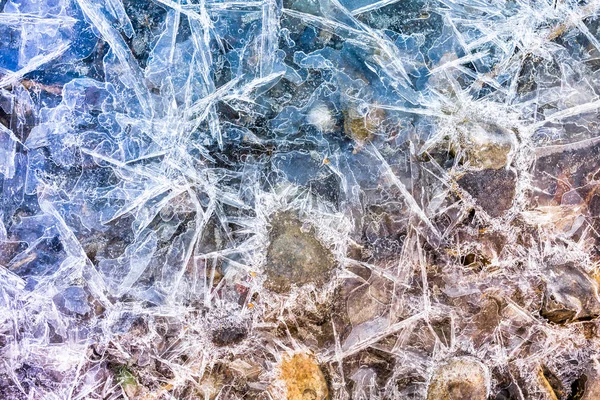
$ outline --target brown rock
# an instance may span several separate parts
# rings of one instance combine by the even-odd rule
[[[550,371],[546,366],[541,366],[538,372],[538,379],[540,387],[541,394],[545,400],[556,400],[564,398],[565,394],[565,391],[562,383],[555,374]]]
[[[496,169],[504,168],[508,163],[509,159],[509,155],[513,147],[514,134],[511,131],[494,126],[469,122],[459,127],[462,134],[462,146],[464,146],[466,155],[472,167],[483,169]]]
[[[577,386],[572,394],[572,398],[576,400],[595,400],[600,399],[600,375],[595,367],[590,367],[586,373],[582,377],[578,379]]]
[[[290,357],[285,355],[279,367],[279,373],[278,380],[273,389],[276,395],[283,396],[278,398],[283,398],[289,400],[324,400],[329,398],[328,388],[323,374],[318,364],[309,354],[298,353]]]
[[[600,300],[598,294],[599,289],[597,281],[588,276],[586,272],[569,262],[564,264],[551,266],[548,270],[544,277],[546,284],[542,307],[540,313],[543,317],[554,323],[562,324],[579,320],[584,320],[594,318],[600,315]]]
[[[484,400],[488,398],[489,378],[485,365],[473,359],[467,358],[457,358],[439,366],[435,370],[427,391],[427,400]]]
[[[597,180],[597,172],[600,161],[600,143],[596,143],[583,147],[575,145],[555,145],[536,149],[536,160],[532,172],[534,195],[537,203],[541,206],[551,206],[563,204],[563,195],[574,187],[583,200],[589,197],[588,191],[594,186],[589,185]]]
[[[488,214],[494,218],[502,216],[504,212],[511,208],[514,200],[516,187],[516,175],[513,171],[504,169],[492,170],[486,170],[469,172],[458,180],[458,184],[475,199],[476,203]]]

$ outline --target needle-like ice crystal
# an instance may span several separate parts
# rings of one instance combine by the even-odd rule
[[[600,1],[591,0],[0,0],[0,398],[9,400],[122,399],[421,399],[426,400],[599,399],[600,383]]]

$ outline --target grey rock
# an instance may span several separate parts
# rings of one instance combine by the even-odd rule
[[[291,213],[285,212],[274,215],[271,221],[270,242],[267,252],[267,262],[265,268],[267,276],[265,287],[279,293],[289,292],[293,284],[299,286],[310,283],[320,286],[327,282],[335,265],[332,253],[315,236],[314,227],[307,232],[303,231],[301,221]]]

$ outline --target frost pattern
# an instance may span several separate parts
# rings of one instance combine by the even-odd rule
[[[594,399],[599,390],[600,143],[598,114],[600,107],[600,2],[567,0],[249,0],[0,0],[0,263],[0,397],[7,399],[240,399],[245,398],[454,399],[450,386],[472,399]]]

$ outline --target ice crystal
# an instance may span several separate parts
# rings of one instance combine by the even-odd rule
[[[598,114],[600,107],[600,2],[581,0],[0,0],[0,395],[4,399],[497,399],[597,399],[600,392],[600,269],[600,143]]]

